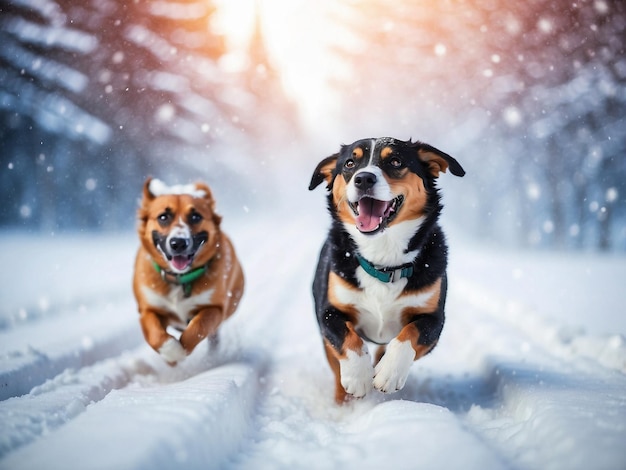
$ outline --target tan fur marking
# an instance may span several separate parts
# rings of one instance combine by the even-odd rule
[[[434,344],[430,345],[424,345],[418,344],[420,333],[415,324],[412,323],[405,326],[401,331],[397,337],[397,340],[402,342],[406,341],[410,341],[410,343],[415,352],[414,361],[422,357],[430,351],[434,346]]]
[[[355,322],[356,319],[359,313],[357,309],[354,305],[340,302],[336,295],[337,290],[337,286],[341,286],[341,288],[356,290],[356,288],[332,271],[329,274],[329,281],[328,296],[330,304],[332,305],[344,313],[350,321]]]
[[[355,224],[355,217],[353,212],[349,205],[346,193],[347,191],[347,185],[343,176],[339,175],[335,180],[332,190],[333,196],[333,201],[337,209],[337,214],[342,222],[349,224]]]
[[[328,341],[324,338],[324,347],[327,359],[328,362],[334,375],[335,383],[335,399],[336,403],[340,404],[346,401],[348,395],[347,394],[341,383],[340,364],[337,355],[336,351]]]
[[[359,159],[363,157],[363,149],[359,147],[358,147],[354,149],[352,153],[352,157],[355,158]]]
[[[332,182],[333,174],[336,164],[336,159],[335,159],[330,162],[327,163],[327,164],[320,168],[320,173],[322,174],[327,185],[331,183]]]
[[[380,153],[381,159],[385,159],[386,158],[392,154],[393,150],[391,147],[384,147]]]
[[[328,362],[335,377],[335,401],[339,404],[343,403],[347,398],[348,396],[341,383],[340,365],[339,360],[347,358],[347,351],[350,350],[355,352],[361,356],[364,343],[355,331],[351,322],[347,322],[346,325],[348,329],[348,332],[342,346],[341,351],[338,351],[324,338],[324,346]]]
[[[410,291],[402,295],[414,295],[429,292],[433,292],[432,296],[428,300],[425,305],[418,307],[408,307],[403,310],[402,315],[402,323],[406,325],[410,322],[411,317],[417,314],[429,314],[436,311],[441,293],[441,289],[442,279],[440,278],[432,284],[417,291]]]
[[[386,351],[386,345],[378,345],[374,357],[374,365],[378,364],[382,358]]]
[[[343,344],[340,358],[347,358],[347,350],[353,351],[359,355],[362,355],[362,350],[364,343],[360,336],[356,332],[352,323],[350,322],[345,322],[348,329],[348,333],[347,333]]]
[[[407,172],[402,179],[389,181],[390,187],[393,194],[403,194],[405,199],[402,206],[398,214],[390,224],[390,226],[409,220],[414,220],[420,217],[424,214],[424,210],[427,200],[427,195],[423,180],[419,176],[412,172]]]
[[[427,163],[431,174],[435,177],[439,177],[440,171],[445,173],[448,168],[448,162],[444,158],[439,155],[435,153],[422,150],[418,150],[418,157],[423,161]]]

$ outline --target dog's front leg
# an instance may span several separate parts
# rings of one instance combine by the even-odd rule
[[[438,318],[434,315],[420,315],[418,319],[406,325],[400,332],[397,337],[391,340],[387,346],[384,354],[375,367],[373,386],[382,392],[393,393],[403,388],[408,377],[410,368],[413,362],[428,353],[436,344],[438,337],[438,332],[434,338],[432,332],[441,330]]]
[[[155,312],[151,310],[143,310],[140,316],[140,322],[144,336],[147,342],[155,351],[159,353],[168,364],[174,365],[186,357],[185,351],[177,339],[167,333],[166,328],[166,318],[159,315]]]
[[[209,306],[201,309],[189,323],[181,335],[180,342],[187,354],[191,353],[196,346],[204,339],[216,333],[218,328],[224,317],[223,308],[215,306]]]
[[[368,350],[363,341],[356,332],[351,322],[342,320],[343,314],[327,311],[323,327],[325,349],[328,361],[335,375],[335,400],[339,403],[344,402],[348,394],[357,398],[363,397],[370,390],[374,371]]]

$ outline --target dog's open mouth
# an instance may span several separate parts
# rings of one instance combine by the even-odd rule
[[[400,195],[389,201],[381,201],[367,196],[363,197],[356,203],[349,203],[356,217],[356,227],[363,233],[374,233],[386,227],[393,219],[397,215],[398,211],[404,200],[404,196]]]
[[[182,274],[189,270],[201,248],[210,239],[208,234],[205,230],[194,235],[190,239],[186,237],[169,237],[156,231],[152,231],[152,238],[154,245],[157,249],[168,262],[174,273]]]
[[[179,272],[183,272],[190,267],[192,263],[194,258],[194,254],[190,254],[188,255],[182,255],[168,256],[168,260],[173,268]]]

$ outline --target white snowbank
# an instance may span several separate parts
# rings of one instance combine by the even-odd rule
[[[159,469],[180,468],[286,469],[378,467],[405,469],[457,468],[470,469],[626,469],[626,387],[624,339],[617,306],[623,304],[624,259],[573,255],[561,264],[548,257],[483,250],[450,237],[451,251],[447,319],[441,340],[433,352],[413,365],[404,390],[388,396],[376,392],[339,408],[333,401],[333,377],[327,365],[313,311],[310,287],[317,256],[328,222],[321,203],[318,220],[277,221],[266,216],[224,220],[246,272],[247,288],[239,311],[221,327],[219,345],[202,344],[181,364],[171,369],[142,340],[130,286],[135,237],[23,237],[0,234],[0,246],[11,248],[6,257],[21,268],[0,276],[0,329],[0,391],[0,469],[51,468],[98,468]],[[97,259],[100,268],[94,277],[62,260]],[[47,309],[39,309],[37,298],[45,296]],[[41,266],[55,266],[53,272],[37,269]]]

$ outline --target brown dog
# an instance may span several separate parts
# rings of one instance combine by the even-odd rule
[[[205,338],[217,335],[218,326],[235,311],[243,293],[244,283],[243,273],[230,239],[220,229],[221,217],[215,213],[213,196],[207,185],[200,183],[185,185],[168,186],[156,179],[148,179],[144,185],[141,206],[138,212],[139,222],[138,231],[141,244],[136,258],[133,288],[138,305],[142,330],[148,344],[172,365],[183,359]],[[168,325],[182,332],[178,340],[167,332]]]

